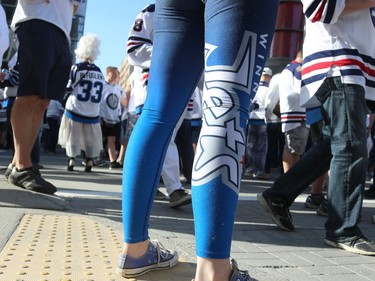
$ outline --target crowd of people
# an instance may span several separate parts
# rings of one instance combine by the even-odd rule
[[[175,208],[192,203],[195,227],[197,263],[194,281],[232,280],[251,281],[248,271],[238,269],[237,263],[230,259],[232,233],[242,175],[262,180],[274,180],[272,187],[257,195],[259,203],[279,228],[286,231],[295,230],[289,209],[297,197],[311,185],[311,194],[306,198],[305,207],[316,209],[318,214],[327,217],[325,243],[330,246],[365,255],[375,255],[375,243],[366,237],[358,227],[363,198],[375,199],[375,186],[365,190],[366,173],[375,169],[374,120],[375,105],[374,44],[374,1],[323,1],[301,0],[306,20],[306,34],[302,48],[280,74],[265,66],[275,26],[278,1],[268,0],[267,5],[246,1],[157,0],[143,9],[136,17],[127,39],[127,59],[133,70],[123,88],[119,85],[120,73],[117,67],[108,66],[104,73],[95,63],[100,51],[100,40],[95,34],[87,34],[80,39],[75,55],[78,61],[72,65],[69,49],[69,34],[73,15],[81,1],[40,1],[36,3],[19,0],[12,23],[19,49],[0,77],[4,86],[0,130],[9,134],[0,133],[0,145],[12,147],[14,155],[4,174],[8,182],[25,189],[54,195],[57,188],[42,177],[39,168],[39,136],[43,119],[48,129],[44,133],[43,142],[45,150],[54,153],[58,144],[65,150],[67,157],[67,171],[74,171],[77,157],[82,155],[86,173],[108,154],[110,169],[122,168],[122,200],[124,235],[124,245],[118,261],[117,272],[127,278],[134,278],[150,271],[172,268],[178,263],[179,255],[176,251],[167,250],[157,241],[150,239],[148,229],[154,199],[166,197],[158,188],[161,176],[167,190],[170,207]],[[185,189],[180,179],[181,172],[191,186],[191,194]],[[7,47],[0,28],[0,56]],[[271,168],[280,169],[277,179],[270,176]]]

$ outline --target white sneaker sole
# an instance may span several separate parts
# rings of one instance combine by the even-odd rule
[[[175,266],[178,262],[179,256],[177,251],[172,259],[165,262],[160,262],[160,263],[147,266],[140,268],[128,269],[124,269],[117,267],[116,272],[126,278],[132,278],[140,276],[147,273],[151,271],[157,271],[169,269]]]
[[[332,247],[337,248],[343,249],[349,252],[355,253],[358,254],[371,256],[375,256],[375,252],[369,252],[365,251],[352,247],[346,245],[342,243],[333,241],[326,239],[324,240],[326,244]]]

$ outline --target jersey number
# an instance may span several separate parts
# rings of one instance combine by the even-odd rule
[[[103,88],[103,83],[99,81],[94,82],[87,80],[82,80],[79,85],[82,89],[82,92],[77,95],[77,98],[79,101],[86,102],[90,100],[93,103],[98,103],[102,100],[101,99]]]
[[[134,22],[133,30],[137,32],[140,32],[142,30],[143,24],[143,20],[141,19],[136,19],[135,24]]]

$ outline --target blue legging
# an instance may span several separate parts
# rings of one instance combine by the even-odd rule
[[[192,189],[197,255],[204,258],[224,259],[229,257],[233,225],[238,198],[245,145],[245,130],[249,106],[256,90],[272,38],[277,11],[278,0],[207,0],[205,5],[201,0],[156,0],[154,43],[147,98],[141,115],[132,133],[126,152],[123,176],[123,207],[124,241],[128,243],[137,243],[148,239],[148,224],[164,158],[173,129],[185,107],[203,71],[205,76],[203,103],[203,111],[204,119],[193,169]]]

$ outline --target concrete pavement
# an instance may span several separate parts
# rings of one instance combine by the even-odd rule
[[[54,183],[58,188],[57,196],[52,196],[34,193],[15,187],[0,178],[0,281],[23,280],[31,281],[42,280],[64,281],[93,280],[97,281],[126,280],[114,274],[118,255],[121,251],[122,243],[121,200],[121,171],[104,168],[94,167],[91,174],[83,173],[83,167],[77,166],[75,173],[66,171],[67,160],[64,154],[52,155],[41,153],[41,163],[45,167],[41,171],[44,177]],[[272,222],[256,200],[256,194],[271,186],[271,181],[243,180],[233,236],[232,255],[238,262],[241,269],[247,269],[252,277],[259,281],[312,280],[344,281],[349,280],[375,280],[375,257],[362,256],[329,247],[324,244],[324,217],[317,216],[314,211],[302,207],[308,193],[299,196],[291,210],[296,230],[292,232],[281,231]],[[191,280],[194,276],[196,263],[194,237],[193,218],[191,206],[185,206],[179,209],[169,209],[167,201],[155,201],[150,222],[150,238],[160,240],[164,246],[180,253],[180,262],[175,268],[168,271],[148,273],[137,280]],[[365,200],[360,226],[369,239],[375,239],[375,226],[370,220],[375,211],[375,200]],[[5,168],[11,157],[10,152],[0,150],[0,167]]]

